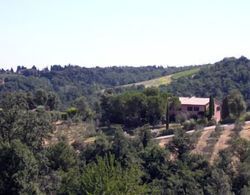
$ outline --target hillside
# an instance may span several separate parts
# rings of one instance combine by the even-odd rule
[[[42,70],[38,70],[35,66],[30,69],[18,66],[16,73],[12,70],[0,70],[0,77],[1,81],[0,90],[0,95],[9,92],[21,91],[34,93],[38,89],[43,89],[43,90],[56,93],[62,105],[69,105],[77,98],[84,95],[90,102],[97,97],[100,90],[105,88],[148,80],[167,75],[184,70],[190,69],[190,67],[169,67],[165,68],[161,66],[127,67],[110,67],[102,68],[98,67],[92,68],[88,68],[70,65],[66,66],[54,65],[50,69],[46,68]]]
[[[241,131],[240,131],[238,135],[234,129],[234,125],[222,125],[220,130],[216,130],[215,126],[208,127],[204,128],[205,129],[201,131],[196,144],[195,145],[194,149],[192,151],[193,154],[198,154],[203,156],[212,164],[216,162],[218,160],[220,152],[232,146],[232,141],[238,137],[246,140],[250,140],[250,123],[248,120],[243,126]],[[165,147],[172,141],[174,136],[172,135],[168,135],[170,136],[164,136],[156,138],[157,141],[160,147],[164,148]],[[195,136],[195,131],[192,130],[189,134]]]
[[[240,91],[243,95],[245,99],[249,105],[250,97],[250,60],[244,57],[237,58],[239,59],[233,58],[226,58],[219,62],[210,65],[205,67],[201,67],[200,71],[192,77],[184,77],[174,80],[171,84],[166,87],[166,90],[178,96],[194,96],[207,97],[211,95],[221,99],[226,95],[232,90],[236,89]]]
[[[172,69],[155,67],[133,68],[99,68],[89,69],[77,67],[64,67],[56,66],[49,70],[38,71],[34,68],[28,70],[21,68],[17,72],[9,71],[1,71],[0,101],[0,194],[17,194],[22,191],[26,194],[97,194],[104,193],[102,186],[111,190],[105,194],[116,192],[123,194],[234,194],[239,195],[250,190],[249,180],[250,148],[250,142],[239,138],[241,137],[249,139],[249,126],[242,127],[240,123],[227,125],[220,128],[210,127],[203,130],[201,126],[213,122],[205,120],[187,120],[180,124],[169,125],[169,131],[162,128],[167,118],[167,104],[178,110],[178,97],[167,93],[161,85],[161,91],[157,88],[140,88],[140,90],[123,89],[119,92],[109,90],[100,95],[100,89],[107,88],[131,82],[134,76],[137,80],[132,82],[161,77],[166,74],[171,81],[169,89],[181,80],[188,81],[193,81],[202,74],[225,74],[230,83],[229,77],[236,86],[235,75],[230,72],[224,71],[224,63],[194,70]],[[157,133],[171,139],[159,140],[160,148],[155,137]],[[59,97],[65,109],[56,107],[56,95]],[[244,77],[238,80],[238,87],[245,88],[240,81],[245,82]],[[240,99],[233,99],[232,103],[238,105]],[[127,189],[139,189],[126,193],[123,186]],[[215,86],[218,79],[213,80],[211,86]],[[156,132],[151,132],[151,128],[157,128]],[[100,190],[96,192],[96,186],[101,186]],[[93,108],[88,102],[94,101]],[[188,86],[182,92],[188,92]],[[198,131],[186,131],[193,128]],[[89,193],[85,193],[85,189],[90,189]],[[238,114],[238,119],[245,119]],[[112,189],[119,184],[119,189]],[[233,62],[232,69],[237,68]],[[241,67],[236,73],[241,73]],[[208,82],[201,85],[207,86]],[[237,111],[243,111],[243,107]],[[207,92],[205,87],[202,91]],[[249,65],[239,65],[245,67]],[[214,69],[218,68],[218,73]]]
[[[180,78],[185,77],[192,76],[198,72],[199,72],[200,68],[191,68],[190,70],[186,70],[182,71],[172,74],[160,77],[153,79],[147,80],[140,82],[133,83],[125,85],[119,86],[117,87],[127,87],[143,85],[145,87],[158,87],[162,85],[166,85],[170,84],[173,80],[176,80]]]

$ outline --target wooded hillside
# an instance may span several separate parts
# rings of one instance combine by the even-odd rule
[[[245,99],[249,105],[250,97],[250,60],[244,57],[237,58],[239,59],[233,58],[226,58],[219,62],[201,68],[199,72],[192,76],[186,77],[182,77],[178,79],[173,81],[170,85],[167,86],[166,90],[178,96],[189,96],[208,97],[211,95],[220,99],[225,96],[231,91],[235,89],[239,90],[243,95]]]

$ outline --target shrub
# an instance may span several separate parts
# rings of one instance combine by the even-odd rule
[[[55,121],[62,120],[62,115],[64,115],[60,112],[56,111],[51,111],[50,113],[52,121]]]
[[[162,136],[173,135],[174,133],[174,129],[170,129],[166,130],[163,130],[161,134],[159,135]]]
[[[246,120],[244,121],[250,121],[250,113],[248,111],[245,115],[244,119]]]
[[[212,126],[217,124],[217,123],[214,118],[210,120],[209,120],[207,124],[207,126]]]
[[[176,120],[176,122],[180,123],[184,123],[188,118],[188,117],[187,113],[178,113],[175,118]]]
[[[220,122],[223,124],[227,124],[232,123],[236,122],[234,121],[236,120],[230,117],[228,117],[224,119]]]
[[[237,134],[243,129],[243,125],[244,125],[242,122],[238,121],[236,121],[234,127],[233,131],[237,133]]]
[[[71,107],[69,108],[68,108],[67,112],[68,116],[72,118],[74,116],[77,114],[77,109],[75,107]]]
[[[194,119],[192,119],[185,121],[183,124],[183,129],[186,130],[191,130],[195,129],[196,123]]]
[[[67,120],[68,116],[66,112],[62,112],[61,115],[62,120]]]
[[[202,118],[197,120],[197,124],[207,126],[208,122],[207,118]]]

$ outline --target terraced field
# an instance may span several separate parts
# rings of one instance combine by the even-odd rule
[[[201,136],[200,136],[195,148],[192,152],[192,153],[204,155],[209,161],[212,165],[217,160],[219,152],[225,149],[230,146],[229,143],[231,142],[229,142],[232,138],[234,125],[232,124],[230,125],[222,125],[221,127],[223,128],[220,133],[216,136],[215,135],[215,126],[207,127],[206,129],[201,132]],[[247,121],[243,127],[243,128],[240,133],[240,137],[245,139],[250,140],[250,121]],[[173,137],[172,135],[168,136],[162,136],[162,139],[157,139],[159,143],[160,146],[163,147],[169,143]]]

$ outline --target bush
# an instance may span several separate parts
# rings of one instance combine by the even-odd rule
[[[63,114],[61,112],[55,111],[51,111],[50,113],[52,121],[53,121],[63,120],[61,119],[65,120],[62,118],[62,116]]]
[[[77,109],[75,107],[71,107],[69,108],[68,108],[67,112],[68,116],[72,118],[74,116],[77,114]]]
[[[62,112],[61,115],[62,120],[67,120],[68,116],[66,112]]]
[[[196,123],[194,119],[192,119],[185,121],[183,124],[183,129],[186,130],[191,130],[195,129]]]
[[[250,121],[250,113],[248,111],[245,115],[244,119],[246,120],[244,121]]]
[[[178,113],[175,118],[176,120],[176,122],[180,123],[184,123],[188,118],[188,114],[186,113]]]
[[[220,122],[223,124],[227,124],[232,123],[236,122],[234,121],[236,120],[230,117],[228,117],[224,119]]]
[[[163,130],[160,135],[161,136],[173,135],[174,133],[174,129],[169,129],[167,130]]]
[[[210,145],[214,145],[218,140],[219,136],[220,137],[222,130],[223,132],[223,127],[219,126],[221,125],[216,125],[215,130],[210,134],[209,139],[209,143]]]
[[[234,132],[236,132],[238,134],[243,128],[244,123],[240,122],[241,121],[236,121],[234,126],[234,130],[233,128]]]
[[[207,118],[202,118],[197,120],[197,124],[207,126],[208,122]]]
[[[207,124],[207,126],[212,126],[217,124],[216,120],[214,118],[210,120],[209,120]]]

